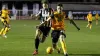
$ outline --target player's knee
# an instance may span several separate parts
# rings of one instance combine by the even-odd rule
[[[34,36],[37,38],[41,35],[38,33]]]
[[[42,33],[38,30],[36,30],[36,35],[34,35],[39,37],[41,34]]]
[[[64,41],[64,36],[62,34],[59,39],[60,39],[60,42]]]

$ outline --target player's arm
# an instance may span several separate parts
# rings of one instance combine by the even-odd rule
[[[50,10],[51,14],[46,21],[45,21],[39,25],[38,26],[38,27],[43,25],[44,24],[48,22],[52,19],[54,18],[53,10]]]
[[[40,16],[36,14],[37,15],[31,14],[31,18],[35,18],[35,20],[38,20]]]
[[[36,21],[37,19],[38,21],[38,19],[40,16],[42,12],[41,13],[41,8],[40,10],[37,14],[33,15],[35,14],[31,14],[32,19],[34,17]]]
[[[80,30],[80,29],[73,20],[73,16],[71,12],[68,16],[68,18],[71,24],[72,24],[78,29],[76,30]],[[65,13],[65,17],[66,19],[66,15]]]
[[[73,20],[69,18],[71,24],[72,24],[78,29],[76,30],[80,30],[80,29]]]
[[[48,18],[48,19],[36,27],[39,27],[48,22],[53,18],[51,17]]]
[[[39,10],[39,13],[35,15],[34,14],[35,20],[38,20],[40,18],[41,12]]]

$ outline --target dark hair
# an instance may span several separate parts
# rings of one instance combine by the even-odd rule
[[[58,4],[56,5],[62,7],[64,6],[60,3]]]
[[[46,0],[42,0],[41,3],[44,4],[42,3],[48,4],[48,1]]]

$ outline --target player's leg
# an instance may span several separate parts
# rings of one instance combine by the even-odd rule
[[[0,35],[2,35],[2,37],[7,38],[6,33],[8,29],[7,25],[7,21],[3,19],[2,20],[3,26],[4,26],[1,30]]]
[[[0,34],[1,36],[4,30],[4,28],[2,28],[0,32]]]
[[[90,25],[88,20],[88,23],[86,27],[88,28]]]
[[[6,34],[7,34],[9,27],[9,25],[7,21],[5,19],[4,24],[4,30],[2,34],[3,37],[7,38]]]
[[[89,22],[90,26],[90,30],[92,27],[92,21]]]
[[[8,26],[7,32],[11,29],[10,24],[8,24],[8,25],[7,28]]]
[[[96,25],[98,25],[98,19],[96,19]]]
[[[3,27],[0,32],[0,34],[1,36],[5,28],[4,27],[4,20],[5,19],[1,18],[1,21],[3,25]]]
[[[7,19],[7,26],[8,28],[7,32],[11,29],[10,25],[10,21],[11,20]],[[9,17],[8,16],[8,18],[9,18]]]
[[[64,39],[65,39],[64,35],[60,34],[60,41],[63,51],[65,56],[68,56],[66,45],[66,43]]]
[[[9,22],[8,18],[6,18],[2,17],[1,20],[2,24],[3,22],[4,29],[3,27],[0,33],[0,34],[4,34],[2,35],[6,34],[6,33],[9,28]]]
[[[43,43],[46,39],[46,38],[49,34],[51,28],[49,27],[44,27],[43,31],[42,29],[43,34],[41,39],[41,43]]]
[[[36,31],[35,42],[35,51],[33,52],[33,56],[34,55],[38,54],[38,49],[40,42],[40,38],[41,32],[38,28]]]
[[[58,47],[57,43],[59,38],[60,31],[57,31],[53,30],[51,34],[52,40],[52,42],[53,48],[57,50],[58,52],[59,54],[61,49]]]

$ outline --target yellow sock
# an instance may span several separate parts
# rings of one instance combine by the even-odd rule
[[[3,34],[4,36],[7,32],[8,28],[7,26],[3,32]]]
[[[0,34],[1,36],[4,30],[4,28],[2,28],[0,32]]]
[[[65,55],[67,53],[65,41],[61,41],[62,48]]]
[[[92,27],[92,25],[90,25],[90,30]]]

